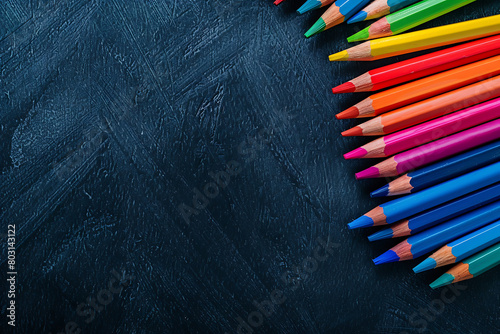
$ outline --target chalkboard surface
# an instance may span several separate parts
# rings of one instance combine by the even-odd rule
[[[295,12],[302,2],[289,0],[276,8],[270,0],[224,1],[10,0],[1,4],[0,41],[1,90],[0,99],[0,200],[2,280],[15,276],[14,284],[1,284],[1,333],[13,332],[11,301],[15,301],[15,333],[415,333],[500,333],[498,268],[478,278],[453,287],[432,291],[428,286],[443,270],[414,275],[411,270],[417,261],[375,267],[371,259],[395,244],[394,240],[370,244],[365,238],[371,231],[349,231],[346,224],[381,202],[369,199],[368,192],[384,184],[384,180],[356,182],[353,173],[369,166],[373,161],[345,161],[341,155],[367,141],[359,138],[342,138],[339,133],[358,122],[334,120],[334,114],[363,99],[367,94],[332,95],[329,89],[368,70],[395,61],[391,59],[370,63],[330,63],[326,56],[347,47],[346,37],[365,27],[366,23],[340,26],[307,40],[302,35],[319,17],[321,10],[299,16]],[[424,28],[500,13],[497,0],[481,0],[426,24]],[[15,274],[9,275],[7,238],[15,228]],[[12,287],[16,296],[7,296]]]

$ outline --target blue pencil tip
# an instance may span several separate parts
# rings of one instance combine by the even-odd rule
[[[370,217],[364,215],[359,218],[348,224],[349,229],[352,229],[369,227],[373,226],[374,222]]]
[[[399,257],[394,251],[390,250],[381,255],[372,261],[377,265],[387,263],[395,262],[399,261],[400,258]]]
[[[321,1],[315,0],[307,0],[297,11],[298,14],[303,14],[309,11],[320,8],[322,4]]]
[[[388,228],[377,232],[369,236],[368,235],[368,240],[371,242],[379,240],[389,239],[393,237],[393,233],[392,229]]]
[[[372,192],[371,191],[370,197],[374,198],[379,197],[385,197],[389,195],[389,186],[388,184],[384,186]]]
[[[429,257],[422,262],[420,264],[413,268],[414,273],[418,273],[436,268],[437,264],[435,260],[433,258]]]
[[[347,22],[349,24],[360,22],[364,21],[367,17],[367,12],[363,11],[360,11],[350,18]]]

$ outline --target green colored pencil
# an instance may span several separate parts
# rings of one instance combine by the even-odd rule
[[[450,284],[476,277],[500,264],[500,243],[499,243],[459,263],[432,283],[429,285],[434,289]]]
[[[431,20],[475,1],[477,0],[425,0],[389,15],[377,21],[370,26],[348,38],[348,42],[360,41],[395,35],[399,34]]]

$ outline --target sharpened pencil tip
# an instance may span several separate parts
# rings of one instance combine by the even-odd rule
[[[333,88],[332,87],[332,91],[334,94],[345,93],[349,93],[357,91],[355,85],[351,82],[347,82],[345,83],[340,85]]]
[[[325,30],[326,26],[326,25],[325,21],[321,18],[320,19],[314,23],[314,24],[305,34],[306,38],[308,38],[316,34]]]
[[[388,250],[388,251],[384,253],[372,261],[376,264],[374,265],[377,265],[387,263],[395,262],[399,261],[400,258],[399,257],[393,250]]]
[[[350,24],[365,21],[367,17],[367,12],[363,11],[360,11],[350,18],[347,23]]]
[[[380,240],[389,239],[393,237],[393,233],[392,229],[388,228],[377,232],[369,236],[368,235],[368,240],[371,242]]]
[[[306,13],[306,12],[320,8],[322,4],[321,1],[317,0],[307,0],[297,11],[297,13],[302,14]]]
[[[363,131],[361,127],[357,126],[356,126],[341,133],[341,135],[345,137],[350,136],[359,136],[363,135]]]
[[[367,153],[367,151],[363,148],[361,147],[344,154],[344,158],[347,159],[356,159],[363,158]]]
[[[355,106],[353,106],[349,108],[336,115],[336,118],[339,119],[348,119],[355,118],[359,116],[359,109]]]
[[[413,270],[415,273],[419,273],[425,271],[433,269],[437,267],[437,263],[433,258],[429,257],[422,262],[420,264],[413,268]]]
[[[348,224],[349,229],[354,229],[361,228],[370,227],[374,225],[374,223],[373,219],[365,215],[364,215],[359,218]]]
[[[329,58],[330,61],[341,61],[348,60],[349,58],[349,54],[346,50],[330,55]]]
[[[389,184],[388,184],[370,193],[370,197],[372,198],[383,197],[389,196]]]
[[[366,28],[347,38],[348,42],[364,41],[370,38],[369,29],[369,27]]]
[[[445,273],[429,285],[432,289],[436,289],[443,286],[450,284],[454,281],[455,277],[452,275],[448,273]]]
[[[285,0],[276,0],[274,3],[274,5],[278,5],[284,1]]]
[[[380,173],[378,168],[371,166],[373,167],[369,167],[369,168],[355,174],[357,179],[360,180],[358,179],[376,178],[380,176]]]

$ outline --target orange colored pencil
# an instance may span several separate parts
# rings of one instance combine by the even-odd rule
[[[377,116],[386,112],[456,89],[500,74],[500,55],[444,72],[397,87],[372,95],[354,106],[336,115],[337,119],[358,118]]]
[[[342,136],[372,136],[388,134],[432,119],[500,96],[500,75],[495,77],[473,84],[455,90],[426,100],[403,107],[381,115],[350,129],[343,132]]]

